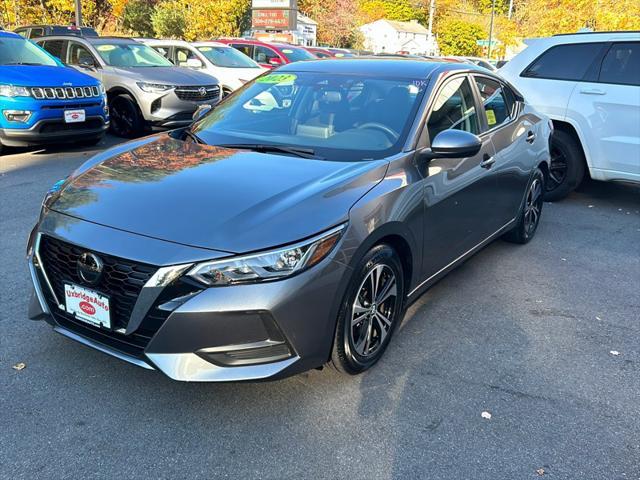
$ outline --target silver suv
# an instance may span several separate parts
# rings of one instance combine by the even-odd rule
[[[42,37],[34,41],[67,64],[102,81],[107,91],[111,118],[111,129],[114,134],[124,137],[134,137],[150,127],[176,128],[191,123],[193,114],[201,104],[216,104],[220,99],[220,87],[217,79],[204,73],[176,67],[151,48],[132,39],[107,37],[81,37],[61,35]]]

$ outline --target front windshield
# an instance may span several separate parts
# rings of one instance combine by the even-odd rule
[[[197,49],[215,66],[226,68],[260,68],[260,66],[246,55],[232,47],[212,46],[198,46]]]
[[[39,47],[21,37],[0,37],[0,65],[36,65],[57,66],[56,61],[52,58]]]
[[[280,50],[283,55],[291,62],[316,59],[314,55],[306,50],[295,48],[285,47]]]
[[[130,67],[157,67],[174,66],[171,62],[148,46],[140,43],[130,43],[100,43],[95,45],[96,50],[108,66],[125,68]]]
[[[318,156],[331,160],[345,160],[350,161],[381,158],[399,152],[403,145],[427,84],[423,80],[400,78],[379,78],[367,76],[312,72],[275,72],[260,77],[226,100],[193,126],[192,131],[205,142],[213,145],[236,144],[263,144],[313,149]]]

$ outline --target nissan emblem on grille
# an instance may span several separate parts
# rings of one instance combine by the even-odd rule
[[[93,285],[97,284],[101,276],[103,269],[103,263],[101,259],[93,253],[85,252],[78,257],[77,266],[78,275],[87,283]]]

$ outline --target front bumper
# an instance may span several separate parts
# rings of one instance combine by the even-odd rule
[[[109,127],[109,122],[99,115],[87,116],[85,122],[79,123],[66,123],[61,119],[46,119],[40,120],[29,128],[17,129],[19,128],[0,128],[0,141],[4,146],[17,147],[48,144],[59,142],[79,140],[88,140],[103,136]]]
[[[215,105],[221,100],[221,91],[218,85],[217,90],[213,98],[207,92],[202,98],[198,92],[198,87],[180,87],[161,93],[149,93],[138,89],[136,93],[138,97],[137,100],[146,121],[154,127],[171,128],[176,128],[189,125],[192,121],[192,115],[200,105]],[[189,90],[193,88],[193,93]]]
[[[59,300],[55,302],[55,283],[63,279],[53,277],[54,269],[48,268],[46,256],[40,244],[43,235],[73,244],[82,250],[90,245],[85,241],[91,237],[91,250],[101,255],[123,257],[149,264],[164,266],[160,258],[170,258],[172,264],[194,263],[212,258],[217,252],[182,247],[84,222],[70,229],[68,217],[50,211],[30,239],[29,267],[34,287],[29,309],[29,318],[46,320],[60,334],[101,351],[144,368],[159,370],[174,380],[215,382],[277,379],[323,365],[329,357],[333,338],[339,298],[339,285],[347,273],[347,266],[334,260],[337,250],[315,267],[294,277],[272,282],[202,289],[183,300],[166,302],[170,287],[158,290],[148,283],[143,287],[129,320],[129,325],[119,331],[102,331],[96,327],[89,327],[70,317]],[[151,338],[140,348],[129,348],[143,330]],[[158,305],[161,301],[169,310],[165,317],[158,321]],[[158,325],[153,334],[148,333],[150,320]],[[82,232],[72,240],[73,232]],[[139,328],[127,331],[137,323]],[[142,318],[136,317],[142,310]],[[73,282],[76,278],[65,278]]]

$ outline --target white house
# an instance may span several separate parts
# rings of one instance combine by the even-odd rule
[[[360,29],[365,38],[364,45],[365,49],[373,51],[375,53],[390,53],[407,52],[413,54],[437,55],[438,51],[437,43],[434,36],[423,26],[415,20],[408,22],[403,22],[381,19],[374,22],[361,26]]]

